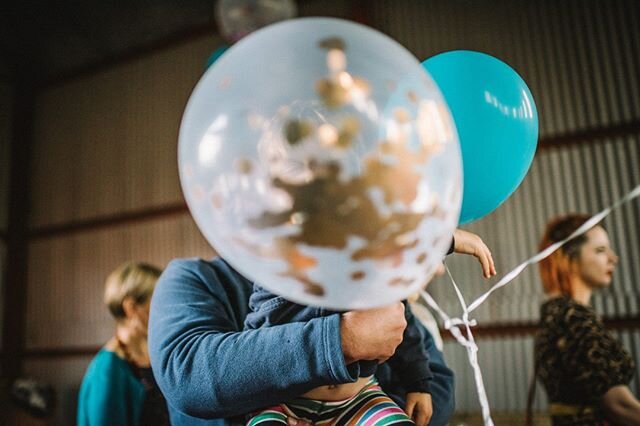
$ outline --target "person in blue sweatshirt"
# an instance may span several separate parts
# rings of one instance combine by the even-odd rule
[[[228,425],[244,423],[248,413],[293,399],[315,388],[356,382],[360,376],[361,360],[384,360],[391,357],[402,340],[406,324],[404,305],[399,302],[383,308],[338,313],[312,318],[305,322],[295,322],[248,330],[243,329],[249,310],[249,301],[254,285],[219,257],[209,261],[198,259],[179,259],[171,262],[161,276],[152,299],[149,326],[149,349],[154,375],[168,403],[172,425]],[[445,425],[454,409],[453,374],[446,365],[432,338],[420,324],[416,324],[429,358],[428,364],[432,376],[429,382],[429,392],[433,403],[432,425]],[[375,376],[382,389],[399,405],[403,406],[407,392],[397,372],[386,362],[378,365]],[[460,238],[456,235],[455,250],[475,255],[481,262],[486,276],[495,273],[488,249],[471,247],[480,238]],[[292,426],[297,420],[292,417],[287,420]]]
[[[404,311],[406,326],[401,344],[397,347],[393,356],[386,361],[398,377],[399,382],[407,392],[405,406],[397,405],[381,388],[374,375],[380,359],[358,361],[359,375],[357,381],[334,385],[326,385],[315,388],[294,399],[266,408],[255,414],[247,424],[251,426],[287,425],[287,417],[294,417],[316,424],[362,424],[366,418],[368,424],[383,425],[390,424],[427,426],[432,414],[432,404],[429,386],[433,376],[429,368],[429,356],[424,343],[424,335],[408,304],[404,302]],[[301,305],[287,300],[254,283],[254,289],[249,302],[250,312],[245,321],[245,329],[255,329],[295,322],[306,322],[313,318],[331,315],[336,312],[322,307]],[[479,237],[461,230],[457,230],[449,252],[472,254],[476,253],[488,263],[484,276],[491,275],[493,267],[489,250]]]

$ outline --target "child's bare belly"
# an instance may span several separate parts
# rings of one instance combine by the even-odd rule
[[[310,391],[302,395],[302,397],[312,399],[323,401],[337,401],[347,399],[355,395],[366,386],[370,379],[370,377],[359,378],[356,382],[336,385],[321,386],[313,389]]]

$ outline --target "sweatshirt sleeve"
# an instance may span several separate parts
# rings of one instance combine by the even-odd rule
[[[171,263],[160,278],[152,299],[149,329],[149,347],[152,367],[159,386],[171,406],[188,415],[203,418],[219,418],[239,415],[295,397],[317,386],[355,381],[359,375],[346,367],[340,340],[339,315],[317,318],[304,323],[294,323],[253,330],[242,331],[242,325],[247,312],[250,287],[239,275],[224,263],[179,260]]]
[[[429,367],[430,357],[424,342],[425,338],[422,328],[418,325],[417,320],[413,314],[408,303],[404,302],[405,308],[405,316],[407,323],[403,336],[403,340],[396,350],[395,354],[387,361],[398,377],[403,388],[408,392],[417,392],[430,393],[429,385],[433,375]]]
[[[436,347],[432,338],[426,329],[422,329],[426,335],[425,345],[430,355],[430,367],[433,377],[429,385],[429,392],[432,397],[433,414],[429,423],[430,426],[439,426],[448,424],[449,420],[455,409],[455,383],[453,371],[448,368],[444,360],[443,354]]]

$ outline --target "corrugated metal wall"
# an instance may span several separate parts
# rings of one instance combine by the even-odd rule
[[[34,162],[31,185],[32,201],[30,223],[33,228],[88,219],[174,203],[182,199],[177,174],[176,150],[178,129],[183,110],[191,90],[203,71],[203,60],[216,40],[203,38],[189,45],[168,51],[48,90],[39,97],[35,130]]]
[[[156,217],[147,220],[44,235],[41,231],[117,215],[164,208],[182,204],[177,172],[176,145],[179,121],[190,91],[201,74],[206,56],[217,47],[218,40],[203,38],[45,90],[38,98],[32,168],[30,229],[34,233],[29,245],[27,350],[100,345],[112,333],[112,323],[101,303],[104,276],[122,260],[133,258],[164,266],[171,257],[196,255],[208,256],[212,253],[186,212]],[[502,274],[534,253],[545,222],[551,216],[574,210],[595,212],[640,182],[639,132],[626,132],[624,125],[640,121],[640,23],[640,2],[632,0],[570,1],[443,1],[375,0],[353,8],[345,1],[303,3],[300,14],[345,16],[352,12],[401,42],[421,59],[451,49],[481,50],[503,59],[522,74],[537,101],[543,141],[567,134],[578,144],[540,151],[527,178],[516,194],[492,215],[469,226],[489,243]],[[480,359],[490,400],[495,410],[521,410],[524,405],[531,355],[530,336],[480,339]],[[638,234],[640,207],[637,202],[614,213],[606,222],[614,244],[623,255],[613,288],[597,297],[596,308],[606,315],[638,314],[639,253]],[[498,292],[475,314],[481,324],[535,319],[541,298],[536,270],[529,269],[513,285]],[[55,424],[69,424],[74,417],[74,395],[89,358],[29,357],[25,371],[54,383],[62,396]],[[458,376],[457,398],[459,411],[477,411],[477,399],[463,349],[447,341],[444,352]],[[452,258],[449,263],[468,300],[488,287],[473,260]],[[447,282],[433,282],[430,290],[447,311],[455,315],[457,303]],[[622,341],[638,355],[640,336],[637,332],[622,332]],[[593,131],[603,136],[594,140]]]
[[[640,135],[563,148],[549,149],[538,152],[528,176],[513,196],[493,214],[466,227],[482,236],[492,249],[498,270],[498,278],[537,252],[537,245],[544,229],[547,218],[574,211],[594,213],[612,203],[640,182]],[[593,304],[599,313],[608,317],[637,317],[640,313],[639,263],[640,245],[640,202],[636,200],[614,211],[604,222],[614,248],[621,256],[612,287],[594,295]],[[532,335],[484,339],[479,340],[479,357],[490,402],[495,410],[521,411],[526,405],[526,393],[533,364]],[[497,291],[473,314],[481,326],[499,323],[516,323],[539,318],[538,308],[544,298],[536,267],[530,267],[508,286]],[[458,375],[460,382],[457,388],[458,406],[459,411],[477,411],[479,407],[465,351],[453,341],[445,341],[445,355]],[[447,263],[468,303],[488,289],[491,284],[481,278],[479,266],[471,259],[451,256]],[[430,284],[429,291],[445,310],[457,316],[461,315],[461,310],[450,285],[446,279],[440,278]],[[623,343],[636,360],[640,360],[640,330],[620,332]],[[544,394],[538,389],[536,408],[544,409],[546,404]],[[640,366],[631,387],[635,394],[639,394]]]
[[[508,63],[521,74],[530,87],[538,106],[542,137],[637,120],[640,115],[639,82],[640,20],[640,3],[633,0],[558,1],[494,0],[477,1],[461,0],[439,1],[384,0],[371,2],[373,24],[412,50],[420,60],[441,52],[456,49],[478,50],[494,55]]]
[[[192,88],[203,70],[203,60],[214,44],[210,39],[204,39],[47,91],[39,98],[33,153],[30,229],[36,231],[51,227],[183,203],[177,175],[177,134],[182,111]],[[110,320],[101,306],[102,285],[106,274],[121,262],[132,258],[163,265],[177,254],[194,255],[211,253],[202,240],[193,245],[194,236],[199,236],[187,212],[178,216],[99,229],[31,238],[29,251],[28,310],[30,321],[28,325],[27,348],[78,345],[101,342],[109,333]]]
[[[492,249],[501,276],[535,253],[539,239],[549,218],[568,212],[597,212],[640,183],[640,2],[630,1],[469,1],[425,2],[388,0],[372,3],[373,23],[408,47],[422,60],[443,51],[461,49],[485,51],[507,62],[523,76],[533,93],[539,111],[541,139],[549,144],[568,142],[566,146],[538,151],[529,175],[515,194],[493,214],[467,227],[482,236]],[[621,258],[612,288],[595,295],[594,305],[601,314],[612,317],[638,316],[640,268],[640,202],[636,200],[613,213],[604,223]],[[494,410],[521,411],[525,408],[527,388],[532,368],[532,338],[524,336],[481,339],[479,355],[489,399]],[[512,285],[495,293],[474,315],[482,325],[537,320],[539,305],[543,297],[536,268],[529,268]],[[458,377],[457,406],[461,412],[479,410],[472,374],[463,348],[450,340],[445,343],[445,352]],[[454,257],[447,261],[469,303],[488,288],[475,261]],[[458,315],[462,312],[447,279],[440,279],[431,284],[430,291],[447,312]],[[623,342],[638,361],[640,352],[640,330],[619,332]],[[545,408],[545,396],[538,386],[537,409]],[[631,386],[638,395],[640,370]]]
[[[188,213],[166,219],[149,221],[133,225],[114,226],[109,228],[38,240],[31,243],[29,254],[29,276],[27,294],[27,316],[29,320],[26,342],[27,351],[42,348],[86,347],[106,341],[114,331],[112,319],[102,304],[104,278],[120,263],[128,259],[137,259],[163,266],[177,255],[210,257],[214,253],[200,235]]]
[[[180,256],[212,257],[213,251],[200,235],[187,211],[109,225],[108,219],[129,213],[152,211],[183,204],[178,178],[176,157],[178,127],[188,96],[203,71],[206,58],[220,43],[213,37],[204,37],[186,44],[47,90],[38,97],[31,185],[29,264],[27,290],[27,313],[26,350],[31,352],[98,347],[113,334],[113,322],[102,302],[104,278],[120,263],[129,259],[145,261],[164,267],[170,259]],[[75,394],[90,358],[86,355],[73,357],[29,357],[24,372],[55,384],[60,400],[53,424],[72,424],[75,420]],[[72,230],[77,223],[107,219],[103,226]],[[53,233],[41,233],[53,229]]]

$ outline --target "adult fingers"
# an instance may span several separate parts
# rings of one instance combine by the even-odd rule
[[[405,407],[405,411],[409,418],[413,418],[413,415],[416,404],[416,402],[411,400],[408,400]]]

